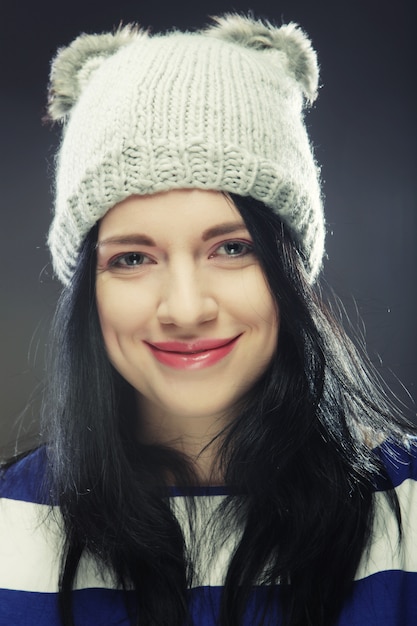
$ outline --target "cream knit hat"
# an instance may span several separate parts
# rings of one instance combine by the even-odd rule
[[[272,208],[293,231],[302,251],[309,276],[312,283],[321,267],[324,245],[324,223],[318,173],[303,121],[303,106],[315,100],[318,84],[317,59],[309,40],[300,28],[293,24],[276,27],[268,23],[233,14],[218,18],[211,28],[193,33],[176,31],[152,36],[130,25],[112,34],[82,35],[66,48],[60,50],[52,64],[49,109],[50,119],[64,122],[63,140],[57,156],[56,199],[55,215],[48,238],[56,274],[65,285],[70,281],[82,242],[89,230],[114,205],[132,194],[150,194],[175,188],[196,188],[220,190],[254,197]]]

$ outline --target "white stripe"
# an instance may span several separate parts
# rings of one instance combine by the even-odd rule
[[[57,592],[59,561],[62,546],[61,517],[56,507],[51,515],[51,509],[44,505],[0,498],[0,588],[38,592]],[[361,579],[383,570],[401,570],[417,572],[417,483],[409,478],[396,488],[401,505],[404,538],[402,546],[398,547],[398,534],[395,518],[381,492],[376,494],[377,517],[369,556],[363,556],[356,578]],[[199,578],[194,581],[195,585],[222,585],[232,551],[237,540],[229,539],[212,557],[208,558],[210,545],[200,544],[198,563]],[[78,573],[75,588],[80,589],[92,587],[105,588],[114,588],[111,575],[102,578],[91,559],[83,558]],[[187,544],[189,539],[185,519],[185,508],[181,502],[182,497],[173,498],[175,512],[183,528]],[[208,502],[207,498],[197,498],[197,528],[205,528],[205,513],[201,514],[198,503],[205,501],[205,511]],[[209,507],[215,508],[224,496],[211,496]]]
[[[58,586],[59,561],[62,547],[61,517],[58,508],[54,509],[52,514],[49,506],[22,501],[0,499],[0,588],[38,592],[57,592]],[[92,560],[84,558],[81,562],[75,585],[76,589],[93,587],[114,588],[110,574],[103,579],[98,572]]]
[[[376,495],[376,517],[369,555],[363,555],[355,580],[361,579],[380,571],[393,570],[401,570],[411,572],[417,572],[417,482],[411,479],[407,479],[395,489],[400,502],[403,532],[403,539],[400,546],[397,523],[394,515],[389,506],[385,496],[380,491]]]

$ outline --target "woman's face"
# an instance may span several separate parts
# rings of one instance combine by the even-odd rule
[[[132,196],[112,208],[100,222],[97,251],[97,306],[106,348],[111,361],[120,374],[137,390],[140,409],[145,420],[169,421],[174,431],[176,421],[227,418],[233,416],[237,402],[248,392],[266,369],[276,348],[279,325],[279,313],[270,293],[257,258],[252,251],[251,238],[239,213],[230,200],[220,192],[193,189],[171,191],[148,196]]]

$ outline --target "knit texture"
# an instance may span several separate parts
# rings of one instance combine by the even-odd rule
[[[212,28],[192,33],[175,31],[153,36],[133,27],[126,27],[113,34],[81,35],[70,46],[59,51],[52,65],[49,110],[50,118],[64,122],[63,139],[57,158],[55,215],[48,238],[56,274],[65,285],[70,281],[81,244],[89,230],[114,205],[133,194],[151,194],[176,188],[195,188],[217,190],[251,196],[271,207],[292,230],[302,252],[309,278],[313,282],[321,266],[324,247],[324,224],[318,171],[303,121],[303,107],[315,99],[318,81],[317,59],[309,40],[300,28],[293,24],[275,27],[268,23],[236,15],[228,15],[218,19]]]

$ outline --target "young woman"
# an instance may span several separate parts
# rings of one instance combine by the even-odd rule
[[[49,116],[65,123],[57,161],[56,212],[48,239],[55,269],[64,286],[54,324],[43,416],[44,445],[4,468],[0,486],[0,624],[184,626],[352,626],[407,626],[417,621],[417,479],[413,430],[392,407],[366,365],[322,301],[317,279],[323,257],[324,227],[318,173],[303,121],[304,104],[315,99],[318,81],[316,56],[306,35],[293,24],[281,27],[230,14],[205,31],[152,36],[130,27],[111,34],[83,36],[58,53],[52,68]]]

